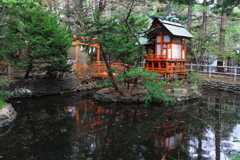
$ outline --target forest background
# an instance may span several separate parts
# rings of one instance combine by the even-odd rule
[[[139,67],[140,58],[144,55],[144,49],[138,38],[147,34],[148,28],[151,24],[151,20],[147,15],[153,15],[162,16],[167,12],[171,10],[171,16],[176,16],[180,21],[188,20],[186,28],[195,37],[191,40],[186,40],[187,54],[188,61],[199,64],[210,64],[214,59],[239,61],[240,57],[238,53],[240,41],[240,11],[239,7],[240,1],[236,0],[204,0],[200,1],[190,0],[122,0],[118,1],[96,0],[48,0],[42,1],[29,0],[25,1],[17,0],[0,0],[0,34],[1,52],[0,59],[1,63],[6,64],[11,63],[12,66],[16,66],[25,70],[25,74],[24,78],[28,78],[31,71],[35,68],[46,71],[47,77],[55,77],[57,73],[62,72],[71,71],[71,65],[65,63],[74,53],[70,43],[76,39],[71,38],[71,34],[81,35],[89,37],[98,37],[97,43],[101,44],[101,55],[107,66],[110,79],[116,91],[119,90],[112,76],[113,70],[108,63],[111,62],[121,62]],[[81,56],[82,63],[92,63],[94,49],[86,46],[85,50],[87,54]]]

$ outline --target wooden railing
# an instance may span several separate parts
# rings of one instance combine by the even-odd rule
[[[78,69],[80,69],[80,70],[85,68],[86,70],[87,68],[87,74],[92,77],[108,77],[107,68],[105,63],[102,63],[98,64],[92,64],[88,65],[84,64],[86,65],[80,64],[78,65]],[[126,66],[130,66],[128,64],[120,63],[119,63],[114,62],[110,64],[111,68],[119,70],[125,70]],[[117,73],[113,74],[116,75],[116,74]]]
[[[148,54],[150,55],[146,55],[146,59],[150,60],[154,60],[167,59],[167,56],[165,55],[160,55],[152,54]]]
[[[221,77],[230,78],[236,81],[237,79],[238,81],[238,76],[240,79],[240,67],[236,66],[219,66],[203,65],[199,65],[191,63],[186,65],[186,70],[189,71],[194,71],[202,73],[207,74],[209,78],[216,77]]]

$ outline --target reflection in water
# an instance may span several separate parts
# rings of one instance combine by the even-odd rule
[[[201,107],[198,108],[194,114],[195,118],[198,120],[193,123],[191,123],[187,126],[192,130],[188,132],[187,143],[188,150],[191,156],[196,159],[214,159],[218,160],[223,159],[228,159],[228,156],[232,154],[240,154],[238,148],[240,147],[239,143],[233,142],[233,137],[239,137],[239,132],[234,131],[240,129],[240,125],[238,125],[238,119],[237,115],[239,114],[240,105],[240,101],[238,96],[233,94],[227,93],[229,94],[227,97],[226,93],[211,93],[213,92],[208,93],[206,92],[203,97]]]
[[[149,109],[141,107],[138,105],[122,105],[118,104],[102,105],[97,104],[93,101],[85,98],[82,94],[67,96],[53,96],[41,98],[20,100],[21,103],[15,103],[19,100],[15,99],[11,102],[18,114],[17,118],[14,125],[9,133],[0,137],[0,157],[4,159],[9,159],[26,160],[37,159],[46,160],[50,159],[65,160],[79,159],[94,160],[149,160],[180,159],[185,160],[194,158],[197,159],[220,159],[227,155],[237,152],[239,146],[232,142],[233,138],[240,129],[237,123],[236,113],[238,113],[239,105],[237,98],[234,101],[226,100],[222,97],[218,96],[219,100],[211,94],[205,96],[202,100],[182,103],[177,106],[156,108],[153,106]]]

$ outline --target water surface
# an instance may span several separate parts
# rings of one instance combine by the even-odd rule
[[[2,131],[0,138],[0,159],[13,160],[77,160],[144,160],[179,159],[183,160],[194,159],[203,160],[228,159],[228,155],[240,153],[240,143],[234,141],[240,137],[240,128],[238,114],[240,114],[240,103],[239,96],[228,93],[214,92],[206,91],[201,99],[188,102],[181,103],[177,105],[164,107],[156,104],[146,108],[141,105],[130,105],[113,103],[109,104],[97,103],[90,99],[91,93],[84,94],[80,93],[66,96],[51,96],[39,98],[25,99],[15,99],[11,100],[12,105],[18,113],[17,118],[10,128]]]

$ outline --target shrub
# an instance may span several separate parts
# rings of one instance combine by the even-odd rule
[[[147,90],[147,92],[145,98],[145,103],[147,104],[152,101],[160,101],[166,104],[171,103],[173,103],[173,101],[171,97],[167,94],[166,83],[165,81],[160,80],[162,76],[156,73],[152,72],[148,72],[147,70],[143,70],[138,68],[132,68],[122,76],[119,77],[119,81],[123,81],[126,79],[133,79],[138,78],[142,80],[140,84],[146,88]]]
[[[15,92],[16,91],[7,91],[6,89],[9,87],[9,83],[13,82],[10,80],[5,78],[1,78],[0,81],[0,108],[1,108],[6,100],[12,96]]]

